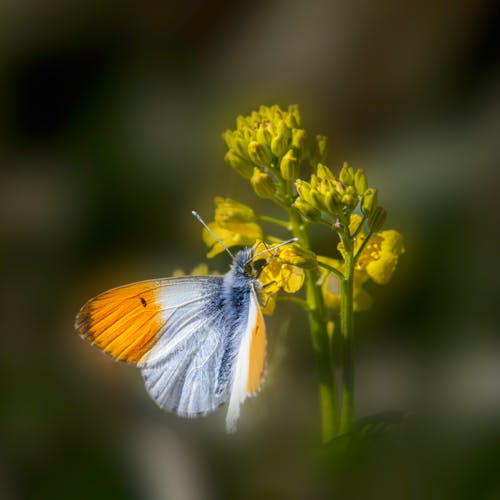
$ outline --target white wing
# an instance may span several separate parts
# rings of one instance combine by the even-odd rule
[[[226,401],[228,397],[228,377],[221,377],[224,371],[222,364],[228,338],[227,326],[224,320],[220,302],[220,291],[223,277],[184,277],[167,280],[163,284],[158,299],[161,304],[163,325],[161,336],[139,365],[143,375],[148,393],[161,408],[175,412],[182,416],[192,417],[209,413]]]
[[[262,375],[265,352],[265,328],[256,293],[252,285],[249,301],[249,309],[247,323],[245,330],[243,334],[237,355],[226,420],[226,428],[228,432],[236,432],[236,425],[240,415],[240,407],[247,397],[253,393],[258,389]],[[256,359],[251,359],[251,346],[254,341],[260,344],[260,348],[261,352],[257,354]],[[251,377],[259,381],[251,388]],[[257,342],[256,335],[262,336]]]

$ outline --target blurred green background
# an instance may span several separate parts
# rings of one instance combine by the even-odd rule
[[[499,11],[498,2],[437,0],[420,2],[258,1],[247,4],[221,1],[66,2],[61,0],[4,0],[0,6],[0,251],[2,256],[0,354],[0,499],[106,499],[333,498],[350,499],[500,499],[500,341],[497,321],[498,291],[500,116]],[[389,287],[373,287],[374,308],[357,316],[357,410],[359,418],[392,409],[408,412],[410,417],[381,436],[352,449],[341,461],[318,459],[319,428],[316,373],[305,320],[292,306],[281,304],[269,322],[268,379],[259,397],[245,403],[238,436],[224,435],[223,410],[203,420],[185,421],[157,409],[144,390],[138,370],[110,360],[73,333],[73,316],[88,298],[115,285],[171,274],[175,268],[189,269],[205,259],[200,227],[189,212],[194,208],[210,221],[214,195],[228,196],[253,205],[261,213],[280,215],[268,202],[256,201],[249,185],[224,165],[221,132],[259,104],[300,104],[306,130],[330,137],[330,166],[337,169],[344,160],[364,169],[389,213],[387,225],[405,234],[407,250]],[[315,249],[332,255],[336,242],[327,231],[314,234]],[[209,266],[224,273],[230,262],[222,254]]]

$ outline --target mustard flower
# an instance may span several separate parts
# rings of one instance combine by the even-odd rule
[[[227,247],[238,246],[250,246],[254,244],[256,240],[263,238],[263,233],[261,227],[255,222],[256,216],[253,210],[248,206],[228,198],[216,197],[215,202],[216,207],[215,212],[215,221],[209,223],[208,226]],[[206,257],[211,258],[225,250],[210,233],[208,230],[204,229],[202,234],[203,240],[210,249]]]
[[[378,233],[373,234],[368,242],[364,247],[360,256],[358,257],[355,268],[355,272],[363,272],[376,283],[383,286],[389,282],[396,267],[400,256],[405,253],[404,241],[402,235],[398,232],[394,230],[385,230]],[[355,232],[363,220],[358,214],[351,215],[349,228],[351,235]],[[365,240],[367,236],[361,227],[354,244],[354,249],[355,255]],[[339,242],[338,249],[342,255],[345,255],[343,244]]]
[[[268,262],[259,275],[259,281],[262,285],[263,305],[263,311],[267,314],[272,314],[275,306],[275,297],[278,292],[283,291],[287,293],[294,293],[301,289],[304,282],[305,276],[303,268],[298,266],[307,265],[308,260],[303,255],[307,255],[302,252],[294,245],[285,245],[263,254],[262,258],[267,258]],[[262,241],[258,241],[254,246],[254,253],[265,252],[269,247]]]

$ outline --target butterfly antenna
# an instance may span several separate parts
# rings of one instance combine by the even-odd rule
[[[207,230],[214,238],[225,250],[233,259],[235,258],[229,249],[221,240],[215,233],[205,222],[197,212],[193,210],[192,213],[195,217]]]
[[[259,256],[263,254],[268,253],[275,249],[288,244],[298,241],[298,240],[297,236],[288,240],[275,245],[265,250],[258,253],[252,257],[252,260]]]

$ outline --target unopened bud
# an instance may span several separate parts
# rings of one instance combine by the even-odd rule
[[[334,180],[334,176],[331,170],[326,166],[320,163],[317,166],[317,176],[322,179],[325,179]]]
[[[233,131],[229,130],[226,130],[222,135],[222,137],[228,148],[229,149],[233,149],[234,147],[234,142]]]
[[[268,199],[274,197],[276,191],[276,187],[271,177],[257,168],[254,168],[253,174],[250,181],[255,192],[260,198]]]
[[[354,179],[354,183],[357,194],[361,196],[362,195],[364,194],[368,187],[367,180],[365,173],[363,169],[358,169],[355,173]]]
[[[285,134],[279,134],[274,136],[271,142],[271,150],[274,155],[278,157],[282,157],[288,149],[288,140]]]
[[[288,113],[293,116],[294,120],[295,120],[295,124],[293,128],[300,127],[302,122],[301,116],[300,109],[298,105],[290,105],[288,108]]]
[[[340,198],[340,194],[336,191],[332,191],[325,195],[325,204],[329,213],[334,217],[338,217],[342,210],[342,204]]]
[[[293,129],[292,134],[292,147],[296,148],[297,151],[301,154],[303,153],[307,137],[306,131],[302,129]]]
[[[347,162],[345,162],[340,172],[339,177],[340,180],[344,186],[351,186],[354,182],[354,173],[353,168],[349,166]]]
[[[263,145],[268,146],[270,146],[272,139],[272,135],[268,128],[267,128],[262,125],[260,125],[256,132],[256,137],[257,141]]]
[[[373,188],[368,188],[365,192],[363,196],[362,207],[362,211],[365,216],[369,217],[373,211],[377,206],[377,190]]]
[[[239,155],[244,158],[248,158],[248,150],[247,143],[241,136],[235,137],[235,135],[233,135],[233,148],[236,152]]]
[[[234,150],[230,149],[226,154],[224,158],[225,162],[232,168],[246,179],[250,179],[252,175],[253,171],[253,166],[243,158],[237,154]]]
[[[307,182],[303,180],[299,179],[295,182],[295,186],[297,190],[299,197],[308,203],[311,204],[313,203],[312,190],[311,185]]]
[[[248,146],[248,154],[251,160],[256,164],[262,166],[266,166],[270,164],[271,160],[271,156],[266,147],[260,143],[256,141],[251,141]]]
[[[297,198],[293,204],[298,211],[307,219],[313,222],[318,221],[321,217],[321,212],[317,209],[301,198]]]
[[[300,174],[300,165],[292,150],[289,150],[282,159],[280,163],[280,170],[282,178],[286,180],[295,180]]]

